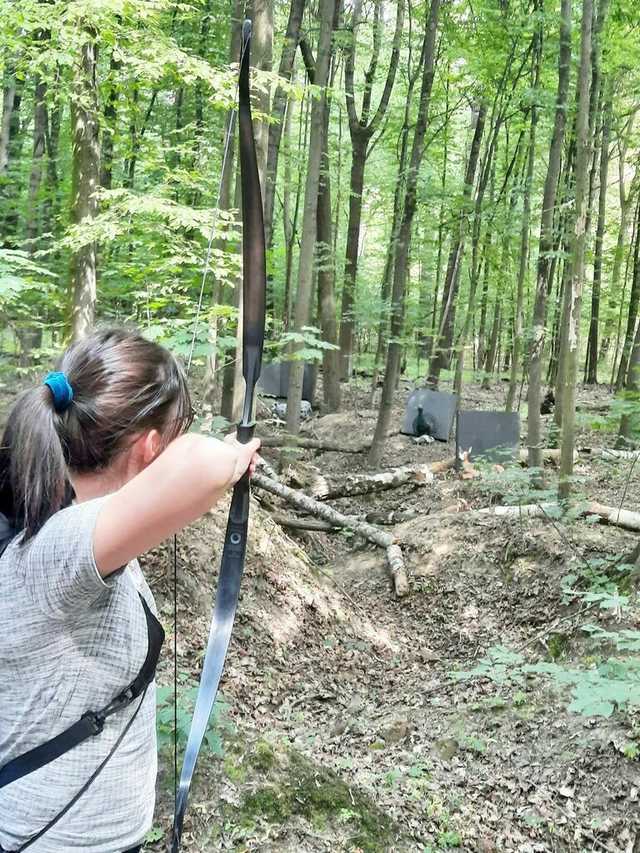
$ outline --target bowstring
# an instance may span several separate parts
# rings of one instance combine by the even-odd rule
[[[225,175],[233,138],[238,110],[239,77],[237,77],[233,101],[233,106],[226,129],[222,161],[217,193],[217,199],[208,241],[203,271],[193,324],[193,329],[186,368],[186,376],[188,380],[192,364],[196,344],[198,327],[202,310],[207,277],[211,269],[211,259],[213,251],[213,245],[220,217],[220,206]],[[174,535],[173,550],[173,577],[174,607],[173,611],[174,627],[173,660],[173,682],[174,700],[173,704],[174,762],[174,804],[177,798],[178,780],[178,652],[177,647],[178,635],[177,588],[177,535]],[[241,66],[247,48],[247,44],[241,44],[239,67]]]

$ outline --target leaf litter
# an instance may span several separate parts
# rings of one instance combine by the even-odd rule
[[[353,512],[415,508],[421,514],[393,528],[404,546],[412,594],[401,602],[393,599],[383,555],[348,536],[317,533],[286,534],[254,498],[245,578],[222,688],[227,711],[220,752],[202,755],[185,834],[184,850],[338,851],[603,851],[635,853],[640,847],[638,720],[634,711],[588,716],[570,712],[568,687],[533,671],[514,675],[514,661],[587,669],[594,665],[592,641],[580,627],[587,622],[608,633],[621,627],[614,614],[598,608],[585,615],[579,602],[565,598],[565,577],[588,560],[632,550],[635,538],[622,530],[580,522],[555,526],[541,519],[505,519],[465,512],[488,504],[482,483],[447,475],[424,487],[409,486],[336,504]],[[179,671],[197,681],[209,624],[227,508],[221,505],[179,538]],[[430,462],[451,455],[451,445],[417,446],[399,434],[388,439],[388,465]],[[168,626],[174,599],[168,549],[150,555],[145,566]],[[603,470],[593,460],[582,464],[600,501],[616,503],[629,475],[622,467]],[[333,452],[300,457],[326,474],[367,471],[365,456]],[[161,755],[158,824],[167,829],[172,811],[173,759],[166,743]],[[335,439],[345,432],[344,415],[309,422],[313,436]],[[456,678],[456,673],[476,670],[491,652],[496,657],[491,677]],[[633,474],[625,506],[638,510],[637,474]],[[475,390],[477,407],[498,408],[499,399]],[[159,677],[161,684],[172,680],[172,663],[167,648]],[[358,434],[372,432],[374,413],[358,419]],[[607,437],[584,430],[580,441],[603,445]]]

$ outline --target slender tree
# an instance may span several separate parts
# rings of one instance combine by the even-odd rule
[[[601,290],[607,199],[610,141],[612,104],[610,92],[607,92],[603,113],[599,173],[598,215],[596,232],[593,283],[592,288],[591,311],[588,340],[587,357],[585,368],[585,383],[590,384],[597,384],[598,380],[597,374],[599,347],[599,331]]]
[[[420,98],[406,180],[402,218],[398,235],[394,261],[393,284],[391,299],[391,326],[387,352],[386,369],[379,412],[374,437],[369,456],[370,463],[376,465],[380,462],[391,417],[392,403],[400,368],[402,347],[401,341],[404,325],[404,305],[406,290],[408,262],[413,222],[416,208],[418,175],[424,154],[430,102],[435,69],[435,53],[440,7],[440,0],[431,0],[424,41],[422,63],[423,71]]]
[[[266,176],[264,192],[264,207],[265,237],[269,249],[273,241],[273,226],[275,193],[280,147],[288,101],[285,86],[278,85],[275,91],[271,111],[271,121],[269,125]],[[295,58],[300,38],[301,25],[305,7],[305,0],[291,0],[287,25],[285,33],[278,72],[278,76],[288,83],[292,79]]]
[[[577,367],[579,347],[581,299],[584,284],[587,205],[588,197],[587,188],[590,153],[589,122],[589,107],[592,57],[591,53],[593,0],[583,0],[582,11],[577,113],[576,121],[575,209],[571,248],[572,272],[565,289],[563,311],[563,321],[566,331],[566,343],[562,376],[563,383],[562,406],[562,433],[559,492],[562,499],[570,495],[573,469]]]
[[[372,405],[387,345],[389,318],[389,307],[394,260],[403,205],[407,162],[409,150],[409,134],[412,117],[411,112],[414,88],[422,67],[423,51],[415,69],[411,68],[411,49],[409,47],[407,65],[407,92],[404,105],[403,120],[399,135],[399,153],[394,192],[391,226],[380,290],[380,315],[377,333],[377,343],[371,389]]]
[[[42,229],[40,189],[42,182],[45,161],[46,143],[48,132],[48,113],[46,101],[47,93],[47,83],[38,76],[35,83],[34,98],[33,142],[31,167],[29,176],[27,210],[25,226],[25,232],[27,248],[33,254],[38,249],[38,240]]]
[[[536,137],[539,114],[537,102],[540,79],[542,50],[542,27],[540,16],[542,9],[542,0],[536,0],[534,7],[538,22],[534,32],[532,58],[532,101],[530,113],[530,125],[527,156],[527,162],[523,192],[523,206],[520,241],[520,253],[516,289],[515,320],[509,385],[505,407],[506,411],[513,411],[515,402],[523,349],[524,325],[524,289],[529,266],[529,258],[532,187],[536,152]]]
[[[98,113],[96,69],[97,65],[97,47],[94,33],[87,30],[76,71],[74,92],[71,105],[73,166],[72,185],[72,221],[77,225],[89,225],[97,216],[97,192],[100,174]],[[96,289],[96,248],[93,240],[85,238],[74,253],[71,265],[71,287],[73,295],[72,318],[72,333],[75,340],[84,337],[93,327],[97,294]]]
[[[550,142],[547,170],[544,184],[537,265],[536,286],[533,314],[529,360],[528,407],[528,460],[531,467],[542,470],[541,426],[540,417],[542,370],[547,312],[547,297],[553,278],[551,273],[554,244],[554,218],[557,190],[560,173],[566,123],[571,61],[571,25],[572,7],[571,0],[562,0],[560,18],[560,45],[558,57],[558,82],[553,130]]]
[[[630,187],[628,186],[626,173],[627,167],[627,154],[631,135],[638,109],[631,113],[618,139],[618,195],[620,212],[616,243],[613,260],[604,326],[600,359],[604,360],[608,354],[612,335],[615,329],[616,318],[620,304],[620,281],[628,235],[629,225],[629,217],[640,181],[640,165],[636,167]]]
[[[342,364],[342,378],[349,378],[354,344],[354,316],[355,292],[360,241],[360,235],[364,178],[370,140],[380,125],[386,113],[394,83],[400,54],[400,40],[403,28],[405,0],[396,0],[396,22],[391,56],[384,86],[377,108],[371,117],[373,91],[383,38],[384,23],[381,19],[383,5],[381,0],[374,0],[373,44],[369,65],[365,74],[365,82],[360,115],[357,113],[354,88],[356,45],[358,28],[361,21],[362,0],[355,0],[352,13],[351,26],[352,37],[346,54],[345,65],[345,83],[346,101],[352,149],[352,157],[344,280],[342,294],[340,332],[340,349]]]
[[[315,100],[311,108],[310,129],[310,141],[303,210],[303,219],[293,331],[302,336],[304,326],[309,326],[313,286],[313,265],[317,228],[317,200],[323,149],[323,134],[326,94],[325,88],[328,78],[336,0],[321,0],[319,14],[320,29],[315,74],[315,84],[321,88],[322,95]],[[293,360],[290,369],[287,410],[287,430],[295,435],[299,431],[304,369],[304,361]],[[294,357],[301,345],[294,345],[292,353]]]
[[[335,290],[335,245],[332,235],[331,172],[331,164],[329,154],[329,127],[332,101],[329,95],[325,101],[323,121],[321,166],[318,197],[316,258],[317,262],[318,310],[324,341],[332,346],[328,349],[323,349],[323,392],[325,409],[329,412],[339,411],[341,398],[340,368]],[[335,81],[336,62],[331,61],[331,68],[329,92],[331,92]],[[340,4],[335,4],[333,30],[337,30]]]
[[[485,123],[487,106],[483,100],[474,110],[474,120],[475,126],[464,178],[462,208],[450,252],[442,297],[442,305],[436,345],[430,361],[428,383],[437,388],[441,370],[448,368],[450,364],[455,322],[456,304],[461,268],[473,205],[471,201]]]
[[[616,355],[621,348],[620,359],[618,365],[616,382],[615,386],[617,391],[622,390],[626,383],[628,372],[628,365],[634,338],[634,333],[637,323],[640,306],[640,196],[639,194],[635,212],[632,245],[627,260],[627,268],[625,274],[625,284],[628,275],[629,267],[632,267],[631,286],[627,314],[626,332],[620,348],[620,334],[622,323],[624,303],[621,299],[618,327],[618,341],[616,347]]]

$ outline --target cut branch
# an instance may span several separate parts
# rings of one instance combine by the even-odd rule
[[[602,522],[633,531],[640,532],[640,512],[611,507],[592,501],[584,505],[581,512],[582,516],[596,516]],[[543,504],[532,504],[517,506],[496,506],[482,509],[477,512],[482,515],[493,515],[501,517],[546,517],[550,515],[556,519],[560,505],[551,503]]]
[[[635,462],[640,461],[640,451],[630,450],[629,451],[604,448],[581,448],[579,452],[586,455],[599,456],[605,460],[616,461],[628,461]]]
[[[365,522],[346,516],[332,508],[313,499],[303,493],[276,482],[261,474],[255,474],[252,479],[252,484],[257,487],[277,496],[301,510],[334,526],[349,529],[376,545],[385,548],[396,595],[400,597],[408,593],[408,583],[401,550],[397,544],[394,537]]]
[[[541,461],[559,464],[561,449],[547,448],[543,448],[538,451],[541,455]],[[519,451],[519,457],[520,463],[524,465],[528,464],[529,452],[526,448]],[[574,462],[578,461],[578,454],[574,452]]]
[[[636,531],[640,531],[640,513],[624,509],[620,509],[603,505],[596,502],[590,502],[587,507],[585,514],[598,516],[603,522],[629,530]]]
[[[369,443],[354,445],[343,444],[336,442],[332,442],[309,438],[283,434],[278,436],[259,436],[262,446],[275,448],[286,447],[293,447],[305,449],[313,449],[328,452],[332,451],[346,453],[362,453],[367,451],[371,444]]]
[[[279,513],[274,513],[270,516],[275,522],[283,527],[316,532],[334,532],[341,528],[327,522],[320,520],[304,518],[300,518]]]
[[[406,466],[371,475],[348,476],[343,482],[329,483],[322,493],[316,493],[315,497],[321,500],[354,496],[392,489],[408,484],[423,486],[433,482],[434,476],[429,465]]]

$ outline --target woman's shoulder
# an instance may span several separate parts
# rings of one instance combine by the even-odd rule
[[[67,615],[77,606],[90,605],[107,593],[110,587],[116,580],[103,579],[98,570],[94,555],[93,536],[98,514],[106,498],[100,497],[63,508],[54,514],[32,538],[22,544],[19,534],[11,543],[4,558],[11,562],[12,570],[20,577],[37,605],[51,615],[62,617]]]

